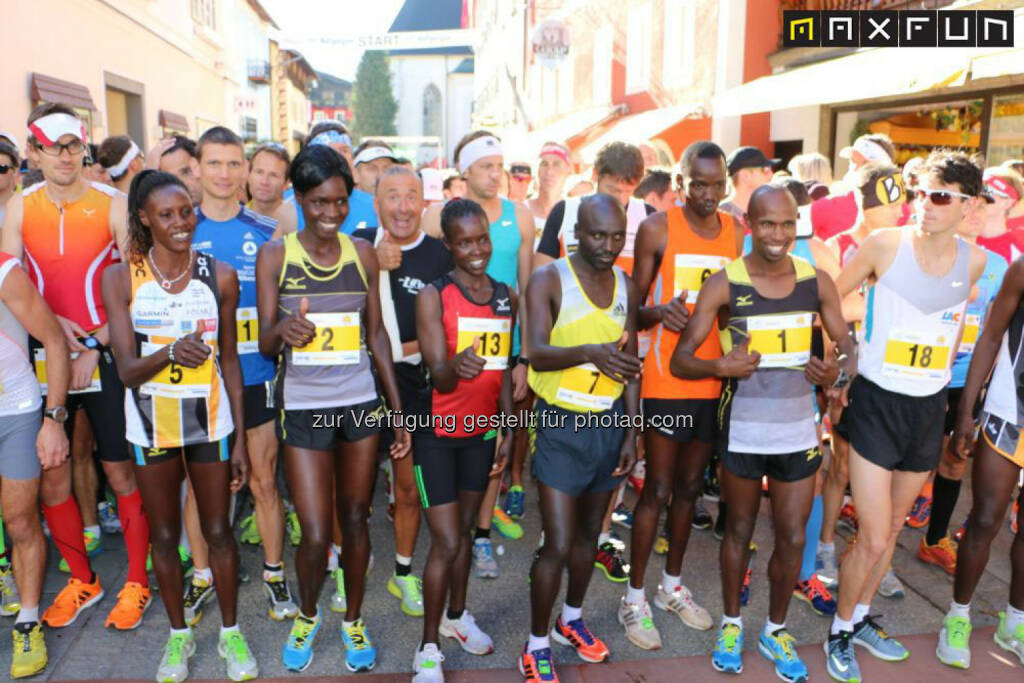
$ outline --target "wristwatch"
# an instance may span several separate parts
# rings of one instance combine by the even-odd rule
[[[89,350],[96,351],[101,351],[103,346],[94,336],[86,336],[82,342],[85,347]]]
[[[840,368],[838,377],[835,381],[831,386],[834,389],[841,389],[850,383],[850,379],[848,374],[844,368]]]
[[[517,364],[526,366],[527,368],[530,366],[530,362],[528,358],[520,356],[517,360]]]
[[[63,424],[68,420],[69,414],[65,406],[55,406],[55,407],[44,410],[44,417],[50,418],[50,419],[59,424]]]

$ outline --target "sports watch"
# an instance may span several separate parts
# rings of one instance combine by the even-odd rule
[[[65,406],[55,406],[55,407],[44,410],[44,417],[50,418],[50,419],[59,424],[64,424],[68,420],[69,414]]]

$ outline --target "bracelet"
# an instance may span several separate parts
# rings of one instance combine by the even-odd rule
[[[169,362],[173,364],[175,362],[174,353],[174,346],[177,342],[177,340],[173,341],[168,347],[168,356]]]

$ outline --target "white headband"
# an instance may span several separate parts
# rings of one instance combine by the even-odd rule
[[[140,153],[138,146],[132,140],[130,147],[118,163],[107,170],[112,179],[119,178],[125,174],[130,164]]]
[[[53,113],[38,119],[28,126],[31,133],[36,140],[44,146],[53,147],[62,136],[70,134],[79,138],[82,142],[86,141],[85,127],[83,121],[76,117],[63,113]]]
[[[468,143],[460,150],[457,164],[460,172],[465,173],[471,165],[482,158],[492,156],[504,156],[502,147],[500,141],[494,137],[489,135],[477,138]]]
[[[882,146],[870,139],[863,137],[859,137],[851,147],[844,148],[839,155],[843,158],[851,158],[853,150],[859,153],[869,162],[875,162],[888,164],[892,164],[892,159]]]
[[[386,158],[395,161],[395,154],[389,148],[378,146],[372,146],[361,150],[354,160],[354,165],[370,162],[382,158]]]

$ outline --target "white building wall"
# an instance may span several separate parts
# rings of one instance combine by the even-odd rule
[[[770,139],[774,141],[803,140],[803,152],[811,152],[818,151],[820,120],[820,106],[799,107],[773,111],[770,116]]]
[[[442,136],[445,154],[448,160],[459,139],[470,130],[473,93],[473,78],[471,74],[450,74],[466,56],[431,55],[427,56],[396,56],[391,58],[392,72],[392,89],[399,106],[396,115],[396,129],[399,136],[424,136],[423,95],[427,87],[433,83],[440,91],[442,99]]]

